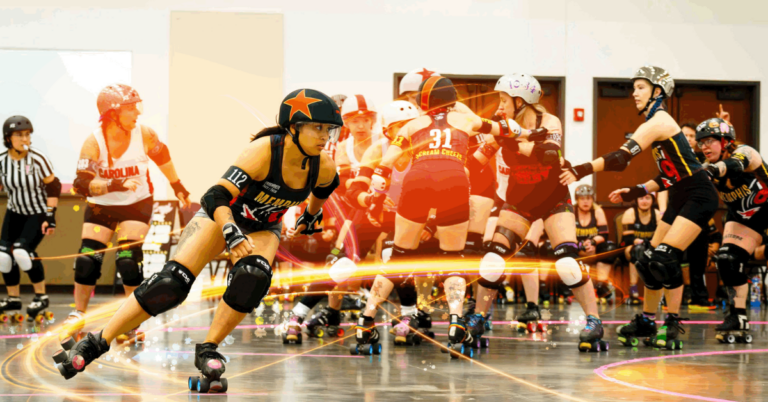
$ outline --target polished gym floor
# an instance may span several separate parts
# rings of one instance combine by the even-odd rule
[[[58,339],[62,320],[71,309],[72,295],[52,295],[53,323],[0,324],[0,401],[23,401],[100,400],[109,401],[156,400],[236,400],[335,401],[386,400],[399,401],[564,400],[587,401],[765,401],[768,388],[768,339],[765,310],[751,310],[753,344],[720,344],[715,340],[714,323],[722,321],[722,310],[692,312],[684,308],[682,315],[693,320],[685,326],[683,351],[658,350],[641,345],[637,348],[621,347],[616,338],[616,326],[640,311],[639,307],[605,305],[600,308],[611,350],[599,353],[580,353],[577,348],[578,331],[583,327],[583,313],[577,305],[555,305],[544,312],[550,323],[546,334],[519,334],[511,322],[522,306],[495,306],[493,331],[487,333],[491,345],[470,359],[453,359],[436,344],[425,341],[419,346],[393,346],[393,336],[383,327],[383,354],[375,356],[354,356],[348,351],[355,338],[350,330],[341,338],[307,339],[300,345],[285,345],[270,324],[275,318],[269,314],[249,315],[218,349],[229,359],[224,377],[230,382],[227,394],[197,394],[187,389],[187,377],[197,375],[193,362],[194,343],[204,340],[217,300],[190,301],[173,311],[145,322],[141,327],[147,331],[145,343],[128,346],[113,344],[111,351],[68,382],[60,376],[50,356],[59,348]],[[121,302],[112,297],[97,295],[92,301],[86,331],[102,327]],[[446,316],[438,302],[434,314],[436,338],[443,345],[447,339]],[[388,322],[388,314],[382,310],[376,321]],[[290,302],[279,302],[274,305],[289,310]]]

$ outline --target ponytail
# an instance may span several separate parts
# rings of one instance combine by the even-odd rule
[[[284,128],[280,126],[273,126],[271,127],[267,127],[258,132],[258,133],[251,136],[251,142],[263,137],[274,135],[285,135],[289,132]]]

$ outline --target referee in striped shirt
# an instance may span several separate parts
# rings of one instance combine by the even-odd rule
[[[45,235],[53,235],[56,226],[55,213],[61,189],[61,182],[54,175],[52,165],[47,157],[35,149],[30,147],[33,128],[31,122],[25,116],[12,116],[6,120],[3,126],[4,145],[8,149],[0,154],[0,183],[8,195],[7,211],[3,222],[0,240],[0,268],[7,288],[8,298],[0,301],[0,311],[17,311],[21,309],[19,268],[27,273],[34,287],[35,297],[27,309],[28,319],[32,320],[47,309],[49,302],[45,292],[44,269],[42,263],[36,257],[35,250]]]

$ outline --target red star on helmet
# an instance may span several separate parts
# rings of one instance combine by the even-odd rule
[[[435,72],[434,71],[430,71],[425,68],[423,68],[422,71],[415,73],[422,76],[422,81],[426,80],[427,79],[432,76]]]
[[[289,121],[293,116],[294,114],[300,112],[304,114],[311,120],[312,116],[308,106],[314,103],[321,102],[323,100],[314,98],[309,98],[305,96],[305,90],[301,90],[294,98],[284,101],[284,104],[291,106],[291,110],[289,116]]]

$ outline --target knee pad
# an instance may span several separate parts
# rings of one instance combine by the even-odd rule
[[[353,261],[346,257],[340,258],[331,265],[328,271],[329,275],[333,281],[339,284],[344,282],[351,277],[356,273],[357,267]]]
[[[156,316],[173,308],[179,305],[186,299],[194,281],[195,277],[188,268],[174,261],[169,261],[164,266],[162,270],[158,273],[153,274],[149,279],[141,283],[134,293],[135,298],[144,311],[152,316]]]
[[[601,254],[606,253],[617,250],[618,248],[616,244],[610,241],[604,241],[596,246],[596,253]],[[616,256],[604,256],[598,261],[610,264],[614,263],[618,257]]]
[[[17,265],[13,261],[12,267],[9,273],[2,272],[2,275],[6,286],[16,286],[20,284],[20,271]]]
[[[646,288],[650,290],[659,290],[663,288],[662,282],[658,281],[652,274],[650,270],[651,257],[653,253],[653,248],[650,247],[649,243],[643,243],[633,246],[631,253],[631,260],[635,265],[639,277],[644,283]]]
[[[32,260],[32,267],[28,270],[26,272],[32,284],[36,284],[41,282],[45,280],[45,274],[43,265],[41,261],[37,259],[36,253],[30,252],[29,254]]]
[[[562,243],[554,248],[554,255],[558,258],[555,263],[556,270],[563,283],[569,288],[577,288],[587,283],[590,279],[588,266],[577,260],[578,254],[578,246],[574,243]]]
[[[716,264],[722,280],[725,286],[740,286],[745,285],[748,281],[746,265],[750,257],[749,253],[744,249],[734,244],[724,244],[718,251],[717,260]]]
[[[518,246],[523,240],[513,231],[507,228],[497,225],[495,229],[494,234],[498,233],[505,237],[510,245],[510,248],[518,248]]]
[[[674,289],[683,285],[682,271],[680,265],[680,259],[682,251],[669,245],[663,243],[654,249],[650,257],[650,261],[648,264],[648,269],[656,281],[661,283],[664,288],[669,289]]]
[[[143,275],[143,253],[141,244],[135,244],[128,246],[124,246],[125,243],[132,243],[126,240],[118,243],[121,247],[116,254],[116,267],[122,279],[124,285],[134,287],[140,285],[144,278]]]
[[[383,241],[382,245],[381,256],[383,263],[385,263],[389,262],[392,256],[394,244],[394,240],[387,238],[387,239]]]
[[[230,272],[227,279],[227,288],[222,298],[232,309],[241,313],[250,313],[254,308],[258,306],[262,299],[268,292],[271,285],[272,275],[272,271],[271,266],[267,259],[262,256],[252,255],[243,258],[238,261]]]
[[[0,251],[0,273],[5,274],[9,274],[12,270],[14,261],[10,254],[4,251]]]
[[[466,239],[464,253],[466,255],[476,255],[481,256],[483,253],[483,234],[477,233],[469,232]]]
[[[15,244],[12,253],[14,258],[18,265],[20,269],[26,272],[32,269],[32,257],[29,252],[22,247],[21,244]]]
[[[539,248],[539,256],[543,259],[553,259],[554,257],[554,250],[549,240],[546,240],[543,245]]]
[[[83,239],[80,251],[80,255],[75,259],[75,282],[83,285],[94,286],[101,275],[101,270],[104,254],[102,250],[107,247],[104,243],[89,239]]]
[[[487,289],[494,289],[498,290],[500,288],[503,281],[505,270],[505,259],[497,253],[491,252],[485,254],[480,263],[479,271],[480,277],[477,283]]]

